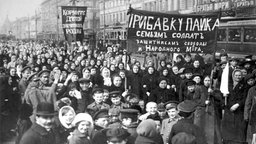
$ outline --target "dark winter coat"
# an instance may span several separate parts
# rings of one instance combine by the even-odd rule
[[[169,144],[172,144],[172,139],[175,135],[179,133],[184,132],[188,134],[190,134],[196,137],[196,144],[206,144],[206,141],[205,136],[202,131],[199,127],[193,124],[193,120],[187,119],[182,119],[177,122],[177,123],[173,125],[170,135]]]
[[[137,73],[133,73],[128,77],[129,83],[130,81],[131,93],[133,93],[137,95],[141,98],[143,97],[141,97],[142,95],[142,87],[141,89],[142,85],[142,76],[139,72]]]
[[[89,136],[88,136],[85,134],[80,133],[77,129],[75,129],[72,135],[68,140],[68,144],[92,144],[90,140]]]
[[[34,123],[30,129],[24,134],[20,142],[20,144],[56,144],[56,136],[57,136],[55,132],[51,131],[50,132],[46,131],[46,129],[39,125],[35,123]]]
[[[148,99],[148,101],[152,101],[158,103],[156,104],[163,103],[164,103],[171,100],[177,100],[177,99],[175,95],[175,91],[172,89],[166,89],[168,88],[163,89],[159,87],[155,89],[151,92],[151,93]]]
[[[143,76],[142,80],[142,84],[144,92],[150,92],[156,88],[157,86],[157,82],[158,84],[157,80],[157,76],[154,74],[147,74]]]
[[[227,104],[222,124],[223,135],[223,139],[226,140],[241,141],[245,141],[246,139],[246,123],[244,120],[244,109],[246,97],[245,85],[241,82],[239,82],[233,89],[233,85],[229,85],[229,93],[230,93],[227,98]],[[235,104],[237,104],[238,102],[239,106],[234,112],[230,111],[230,108]]]

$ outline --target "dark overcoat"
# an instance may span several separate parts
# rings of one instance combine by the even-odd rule
[[[224,117],[222,121],[222,129],[223,139],[226,140],[230,140],[242,142],[246,140],[246,135],[247,125],[245,121],[244,120],[244,109],[246,97],[246,93],[245,85],[241,82],[239,82],[234,88],[233,85],[229,85],[229,93],[230,93],[227,98],[227,105],[225,109]],[[230,108],[235,104],[237,104],[238,102],[239,106],[234,112],[230,111]]]
[[[34,123],[31,128],[27,131],[26,132],[21,139],[20,144],[56,144],[56,136],[57,136],[55,132],[51,131],[50,132],[46,131],[46,129],[39,125],[35,123]]]

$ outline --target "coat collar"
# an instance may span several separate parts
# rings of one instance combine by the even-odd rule
[[[40,134],[41,135],[47,135],[49,133],[46,129],[39,125],[35,123],[34,123],[31,128],[32,128],[32,130]]]
[[[87,134],[83,134],[79,131],[76,129],[75,129],[73,133],[73,135],[76,135],[78,137],[87,137]]]

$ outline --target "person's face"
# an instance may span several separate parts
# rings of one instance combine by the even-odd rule
[[[150,114],[155,114],[157,111],[157,105],[155,104],[149,104],[151,105],[147,105],[146,111]]]
[[[159,87],[163,89],[167,87],[167,83],[166,80],[162,80],[159,84]]]
[[[104,92],[103,95],[103,101],[106,102],[107,101],[109,97],[109,93],[108,92]]]
[[[49,73],[46,73],[42,74],[40,78],[41,82],[45,85],[48,84],[49,80]]]
[[[154,70],[151,66],[150,68],[149,66],[148,71],[149,74],[153,74]]]
[[[96,69],[94,68],[92,69],[91,70],[91,75],[95,75],[96,73]]]
[[[30,76],[31,72],[32,71],[28,69],[26,70],[22,73],[22,77],[27,78]]]
[[[12,62],[16,60],[16,56],[12,55],[14,56],[11,56],[11,60]]]
[[[178,114],[178,110],[177,112],[176,108],[172,108],[168,110],[167,111],[169,118],[171,118],[171,119],[176,117]]]
[[[114,105],[119,105],[121,102],[121,98],[119,97],[113,97],[112,96],[111,101]]]
[[[233,60],[229,63],[233,66],[236,66],[237,65],[237,61],[235,60]]]
[[[172,70],[174,74],[178,74],[179,70],[178,71],[178,66],[177,68],[176,66],[172,68]]]
[[[120,77],[114,77],[113,82],[113,83],[116,87],[120,87],[122,82]]]
[[[119,69],[124,69],[124,65],[121,63],[118,65]]]
[[[246,69],[241,69],[242,75],[243,77],[247,75],[248,74]]]
[[[103,128],[107,128],[109,122],[108,118],[100,118],[96,120],[95,123],[97,125]]]
[[[90,63],[91,66],[95,65],[95,61],[93,60],[91,60]]]
[[[97,104],[104,102],[103,101],[103,93],[95,93],[93,96],[94,99]]]
[[[110,68],[111,71],[115,71],[115,65],[111,65]]]
[[[80,133],[84,134],[88,133],[88,129],[90,128],[91,124],[89,121],[83,121],[79,122],[79,123],[77,128]]]
[[[166,70],[163,70],[163,75],[166,76],[168,75],[168,70],[164,69]]]
[[[73,82],[78,81],[79,78],[78,75],[74,74],[71,78],[72,83]]]
[[[201,78],[198,76],[197,76],[193,78],[193,82],[194,80],[198,85],[201,81]]]
[[[108,69],[104,69],[103,73],[103,77],[109,77],[110,75],[110,73]]]
[[[239,82],[242,80],[242,73],[240,71],[236,71],[234,74],[234,81]]]
[[[195,90],[195,85],[190,85],[192,86],[188,86],[188,91],[190,92],[194,92]]]
[[[133,70],[134,73],[138,73],[139,69],[136,65],[135,67],[134,65]]]
[[[251,65],[248,63],[247,62],[244,66],[244,68],[249,69]]]
[[[70,110],[61,117],[63,118],[65,123],[67,124],[71,124],[75,116],[75,114]]]
[[[72,63],[70,68],[73,69],[75,69],[76,66],[75,63]]]
[[[49,130],[53,127],[54,120],[54,116],[36,116],[36,123],[46,129]]]
[[[161,61],[161,66],[164,67],[165,67],[166,63],[163,61]]]
[[[251,86],[255,84],[255,79],[251,78],[248,80],[247,79],[247,84]]]
[[[221,56],[220,58],[221,62],[227,62],[227,56]]]
[[[127,127],[131,125],[132,121],[132,119],[127,117],[128,118],[123,118],[122,120],[122,124]]]
[[[191,79],[193,75],[192,73],[185,73],[185,77],[188,79]]]
[[[124,72],[120,72],[119,74],[122,79],[126,78],[125,77],[125,73]]]
[[[144,101],[139,101],[138,105],[142,108],[140,109],[144,109],[145,108],[145,104]]]
[[[89,70],[85,70],[83,73],[83,77],[85,78],[90,76],[90,71]]]
[[[204,85],[207,87],[209,87],[211,83],[211,81],[209,77],[206,77],[204,80]]]
[[[190,62],[191,61],[191,57],[187,55],[184,59],[185,59],[186,62]]]
[[[90,83],[83,83],[85,82],[79,84],[82,90],[85,91],[89,89]]]
[[[222,64],[221,67],[221,69],[224,69],[226,66],[226,64]]]
[[[199,61],[194,61],[194,63],[193,64],[195,68],[198,68],[200,64]]]
[[[161,122],[158,120],[153,121],[156,123],[156,129],[159,133],[160,132],[161,126]]]
[[[16,72],[16,70],[12,68],[10,71],[10,75],[13,76],[15,76]]]

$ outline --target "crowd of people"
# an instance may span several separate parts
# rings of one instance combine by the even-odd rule
[[[255,62],[250,55],[242,59],[233,57],[229,58],[227,53],[221,53],[219,57],[209,57],[199,54],[178,54],[174,60],[168,53],[146,53],[142,62],[118,45],[111,45],[103,49],[91,48],[87,45],[76,45],[71,48],[52,44],[45,43],[14,41],[0,41],[0,125],[1,142],[5,141],[15,134],[16,144],[141,144],[234,144],[250,142],[256,132],[256,109]],[[228,95],[223,95],[220,90],[222,74],[228,63],[229,68]]]

